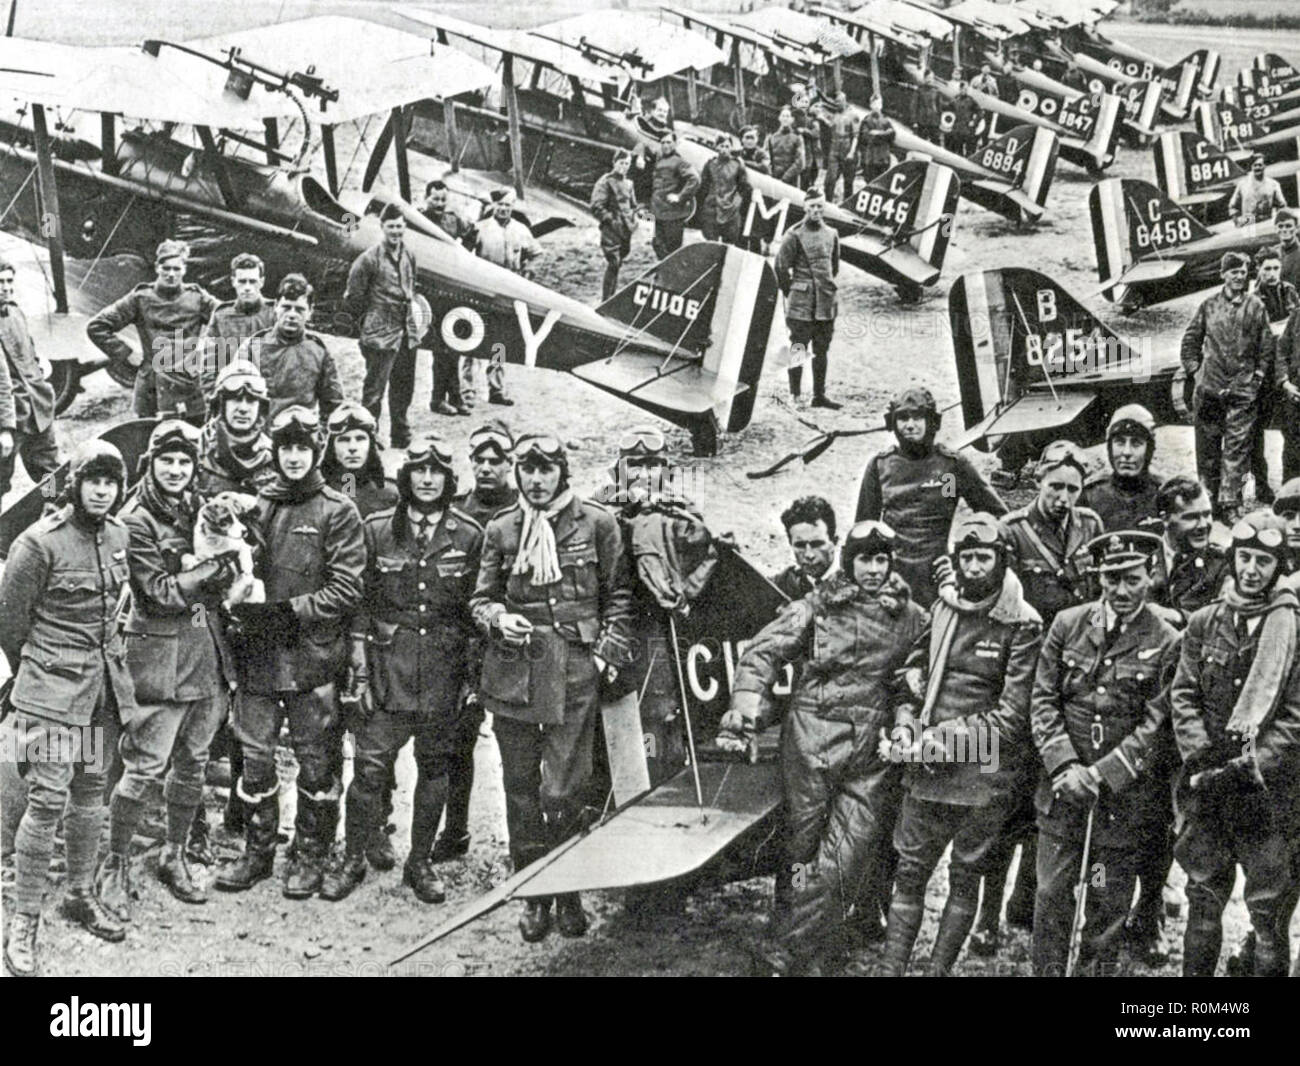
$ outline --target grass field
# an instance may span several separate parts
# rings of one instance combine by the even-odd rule
[[[1179,13],[1190,12],[1202,12],[1215,18],[1249,14],[1259,17],[1288,16],[1300,16],[1300,4],[1294,0],[1185,0],[1175,6],[1174,11]]]

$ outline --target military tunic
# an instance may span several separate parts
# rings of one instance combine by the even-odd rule
[[[960,500],[964,500],[971,509],[1002,517],[1007,511],[1005,504],[969,460],[939,444],[931,445],[922,457],[908,456],[896,443],[873,456],[865,468],[860,485],[854,521],[883,520],[900,537],[894,555],[895,567],[911,588],[913,596],[922,606],[930,606],[936,595],[932,572],[933,563],[947,552],[948,535]]]
[[[602,505],[575,497],[552,518],[561,579],[554,584],[533,585],[531,575],[511,572],[519,551],[524,515],[518,504],[488,522],[471,610],[477,625],[488,638],[479,691],[487,709],[494,714],[494,730],[501,753],[512,861],[518,870],[576,831],[583,791],[590,778],[599,681],[593,655],[621,668],[632,660],[627,634],[632,602],[627,559],[615,516]],[[495,621],[506,612],[521,614],[534,625],[528,643],[516,648],[504,643]]]
[[[270,403],[269,420],[288,406],[299,405],[318,411],[323,422],[330,414],[344,399],[336,364],[323,338],[314,332],[306,331],[296,339],[283,338],[274,326],[253,334],[240,349],[238,357],[253,362],[266,380]]]
[[[1089,508],[1075,506],[1064,529],[1046,520],[1036,502],[1006,514],[1001,523],[1011,545],[1011,566],[1021,579],[1027,600],[1036,608],[1047,627],[1060,610],[1082,603],[1089,595],[1088,583],[1075,557],[1085,545],[1104,531],[1100,517]]]
[[[1090,479],[1085,485],[1078,504],[1097,513],[1102,522],[1103,531],[1150,528],[1143,524],[1157,517],[1156,499],[1161,483],[1160,479],[1146,472],[1137,478],[1122,478],[1112,473]]]
[[[210,398],[221,370],[236,358],[244,342],[255,334],[274,326],[275,312],[273,303],[259,298],[257,304],[249,308],[242,307],[235,301],[227,301],[217,305],[203,335],[202,352],[201,386],[204,398]]]
[[[1189,911],[1185,945],[1185,975],[1213,976],[1220,948],[1222,913],[1232,892],[1238,863],[1245,872],[1245,900],[1256,935],[1256,975],[1285,976],[1289,953],[1287,930],[1294,902],[1295,875],[1292,864],[1300,821],[1300,667],[1294,659],[1287,669],[1274,711],[1265,718],[1249,750],[1263,784],[1258,788],[1236,781],[1213,790],[1190,791],[1190,777],[1196,772],[1218,767],[1243,754],[1242,739],[1225,731],[1252,666],[1266,613],[1277,610],[1296,614],[1294,591],[1283,587],[1274,592],[1269,612],[1256,614],[1253,626],[1223,598],[1193,613],[1183,637],[1177,671],[1169,695],[1173,732],[1184,764],[1175,795],[1181,819],[1174,853],[1188,874]]]
[[[789,131],[777,130],[768,135],[766,145],[772,175],[785,183],[798,187],[803,173],[806,168],[804,142],[804,137],[792,127]]]
[[[1160,689],[1163,661],[1177,635],[1146,603],[1131,620],[1120,622],[1100,601],[1061,610],[1051,625],[1043,645],[1033,685],[1031,717],[1033,740],[1045,769],[1035,800],[1039,825],[1038,881],[1033,950],[1035,972],[1040,975],[1062,974],[1066,961],[1073,908],[1073,887],[1078,877],[1088,810],[1054,794],[1050,778],[1071,763],[1094,766],[1102,778],[1093,816],[1090,862],[1104,864],[1105,882],[1089,886],[1081,959],[1094,959],[1101,967],[1113,967],[1118,956],[1120,933],[1129,910],[1141,850],[1161,847],[1167,827],[1161,775],[1152,772],[1152,762],[1169,740],[1167,713],[1155,698]]]
[[[448,791],[448,777],[457,750],[459,695],[473,664],[474,629],[467,603],[476,578],[483,535],[482,525],[454,505],[432,515],[422,538],[416,534],[416,520],[424,517],[401,504],[369,515],[364,525],[367,554],[364,602],[353,623],[353,634],[366,642],[372,708],[355,729],[355,773],[347,795],[349,852],[359,853],[378,826],[397,754],[412,737],[419,774],[412,825],[412,856],[428,855]]]
[[[201,423],[206,408],[200,380],[201,362],[200,339],[218,301],[197,284],[184,283],[175,295],[165,295],[152,283],[144,283],[100,311],[87,324],[87,337],[115,363],[126,364],[132,357],[131,347],[115,335],[130,324],[136,327],[143,360],[137,372],[133,404],[136,415],[142,418],[180,416]]]

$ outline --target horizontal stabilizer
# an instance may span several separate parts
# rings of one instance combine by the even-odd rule
[[[1102,283],[1103,290],[1119,285],[1162,281],[1173,277],[1180,273],[1185,265],[1183,261],[1175,259],[1166,259],[1140,262],[1132,265],[1120,275]]]
[[[854,236],[841,238],[841,256],[846,262],[867,272],[897,274],[916,285],[929,286],[938,281],[941,270],[922,258],[908,243],[891,247],[885,239],[864,232]],[[881,266],[888,268],[882,272]]]
[[[1060,392],[1056,395],[1033,393],[1025,395],[1008,407],[989,416],[965,431],[954,446],[961,449],[986,437],[1033,432],[1065,426],[1072,422],[1090,406],[1096,397],[1094,392]]]
[[[688,414],[703,414],[748,388],[739,382],[724,383],[714,374],[706,370],[698,362],[672,357],[662,371],[663,357],[651,353],[625,352],[613,358],[601,360],[574,368],[573,373],[578,377],[606,391],[630,397],[635,396],[640,403]]]

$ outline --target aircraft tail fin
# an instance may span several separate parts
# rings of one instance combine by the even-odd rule
[[[1273,53],[1262,53],[1254,56],[1250,67],[1239,70],[1239,84],[1251,89],[1261,77],[1271,83],[1285,83],[1300,80],[1300,71],[1283,58]]]
[[[940,164],[918,160],[905,160],[874,179],[841,205],[873,226],[894,235],[898,242],[910,245],[918,255],[937,270],[941,270],[948,246],[956,213],[961,183],[953,170]]]
[[[1110,288],[1133,262],[1211,235],[1209,230],[1157,188],[1146,182],[1135,179],[1108,178],[1094,185],[1089,195],[1089,204],[1099,276],[1104,285]]]
[[[1206,140],[1229,150],[1245,148],[1252,141],[1262,135],[1263,131],[1256,121],[1245,113],[1240,107],[1228,102],[1200,102],[1192,109],[1197,132]]]
[[[1185,117],[1188,113],[1198,89],[1202,64],[1206,58],[1204,49],[1189,55],[1168,67],[1161,73],[1160,78],[1165,90],[1167,107],[1179,117]],[[1213,53],[1216,57],[1215,72],[1217,76],[1217,53]]]
[[[678,249],[597,308],[599,313],[675,347],[681,360],[689,360],[698,370],[699,387],[709,390],[718,427],[731,433],[746,427],[752,415],[776,305],[777,287],[773,267],[761,256],[718,242],[697,242]],[[702,398],[691,396],[692,408]]]
[[[1101,93],[1099,106],[1090,102],[1092,98],[1085,96],[1067,100],[1062,105],[1058,120],[1066,129],[1077,128],[1085,115],[1091,124],[1088,139],[1085,147],[1100,166],[1108,165],[1114,158],[1118,147],[1123,113],[1123,103],[1120,97],[1112,92]]]
[[[1140,373],[1144,356],[1130,347],[1051,278],[1027,268],[1005,268],[965,274],[954,283],[949,295],[949,313],[963,415],[968,432],[965,443],[975,443],[988,436],[1065,424],[1076,418],[1091,401],[1093,393],[1069,386],[1083,384],[1082,376],[1100,373]],[[1013,408],[1032,406],[1032,426],[1013,414]]]
[[[1123,107],[1123,120],[1132,124],[1142,131],[1152,131],[1157,124],[1164,88],[1159,80],[1132,81],[1116,91],[1120,93]]]
[[[1041,207],[1045,202],[1053,180],[1059,145],[1057,135],[1049,129],[1026,124],[1015,128],[989,142],[968,156],[970,161],[1002,176]]]
[[[1166,132],[1160,135],[1153,152],[1158,186],[1164,195],[1175,200],[1212,188],[1221,188],[1225,182],[1238,180],[1246,175],[1224,150],[1195,132],[1184,130]]]

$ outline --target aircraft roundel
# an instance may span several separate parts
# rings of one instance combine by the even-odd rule
[[[955,114],[951,111],[946,110],[941,113],[939,124],[939,128],[945,132],[949,132],[954,128],[956,119]]]
[[[448,312],[443,318],[440,331],[444,343],[454,351],[467,353],[476,350],[482,342],[486,332],[484,321],[478,312],[468,307],[457,307]]]
[[[1016,107],[1026,111],[1034,112],[1038,104],[1038,99],[1037,94],[1028,89],[1022,89],[1017,101]]]

